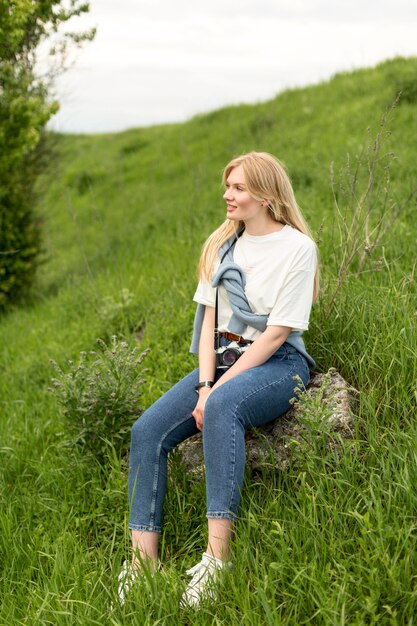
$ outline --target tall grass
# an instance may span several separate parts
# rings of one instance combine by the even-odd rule
[[[417,611],[416,546],[417,531],[416,362],[415,212],[412,205],[397,219],[376,251],[378,265],[371,261],[358,277],[352,272],[339,290],[329,316],[325,316],[337,283],[337,262],[331,235],[335,212],[329,171],[332,161],[337,169],[363,151],[368,124],[376,131],[382,111],[392,102],[399,84],[417,70],[417,61],[399,59],[370,70],[341,75],[318,87],[286,92],[272,101],[255,106],[229,107],[181,124],[141,129],[113,135],[58,138],[59,160],[43,182],[43,210],[47,258],[32,302],[1,319],[0,334],[2,369],[0,376],[1,505],[0,518],[1,597],[0,624],[286,624],[367,624],[412,625]],[[188,352],[193,313],[194,270],[202,242],[224,215],[218,183],[222,166],[235,154],[251,149],[265,149],[283,158],[293,178],[297,196],[315,233],[321,230],[320,256],[323,267],[323,296],[313,313],[306,341],[322,372],[333,366],[360,391],[354,444],[324,454],[319,444],[282,473],[247,474],[234,544],[235,570],[222,584],[219,602],[196,611],[178,609],[187,567],[196,563],[205,547],[205,485],[189,481],[177,453],[171,456],[162,545],[163,572],[154,579],[138,584],[124,607],[111,610],[119,567],[130,551],[127,526],[126,457],[114,451],[105,467],[68,445],[64,419],[47,389],[54,372],[48,363],[51,357],[65,369],[69,359],[76,360],[80,351],[94,349],[96,339],[116,336],[152,349],[145,362],[149,369],[141,403],[148,405],[196,363]],[[394,110],[387,147],[398,156],[391,169],[391,190],[400,203],[414,187],[417,176],[413,142],[417,124],[416,105],[411,96]]]

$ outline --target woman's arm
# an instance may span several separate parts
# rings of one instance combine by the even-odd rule
[[[266,329],[249,347],[234,364],[223,375],[216,383],[212,389],[212,391],[242,372],[260,365],[267,361],[286,340],[292,329],[288,327],[269,325]]]
[[[196,421],[197,428],[202,431],[203,425],[205,404],[212,391],[239,374],[266,362],[286,340],[291,331],[289,327],[271,325],[253,342],[232,367],[227,370],[212,388],[201,388],[196,406],[192,414]],[[200,371],[199,380],[214,380],[215,372],[215,355],[213,344],[215,309],[206,305],[199,346],[199,363]]]
[[[216,366],[216,356],[214,350],[214,335],[215,313],[215,308],[205,305],[205,312],[201,332],[199,346],[199,381],[214,381]],[[195,408],[192,414],[196,421],[197,428],[202,431],[203,423],[205,402],[210,394],[212,388],[204,387],[198,391],[199,398]]]
[[[214,346],[214,334],[215,312],[215,308],[206,305],[199,343],[199,380],[202,381],[214,380],[216,365]]]

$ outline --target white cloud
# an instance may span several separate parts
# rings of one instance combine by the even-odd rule
[[[63,108],[52,123],[54,128],[86,132],[113,130],[165,121],[180,121],[196,113],[229,103],[258,101],[272,96],[281,89],[323,79],[338,71],[372,64],[391,56],[417,54],[415,27],[417,9],[412,2],[383,0],[364,3],[358,0],[331,2],[327,0],[258,1],[216,0],[206,1],[170,0],[120,0],[117,4],[110,0],[93,0],[91,13],[80,21],[78,28],[98,24],[97,39],[78,54],[76,65],[57,82],[57,90]]]
[[[116,5],[121,8],[119,14],[139,15],[144,18],[155,18],[159,21],[167,20],[176,22],[197,17],[222,19],[226,17],[232,18],[246,16],[256,20],[261,19],[284,19],[327,22],[361,22],[370,21],[374,23],[387,22],[394,23],[417,20],[417,6],[413,0],[345,0],[209,0],[155,0],[151,2],[147,0],[124,0]],[[100,5],[100,13],[115,16],[115,5],[113,0],[101,0],[92,4],[93,11]]]

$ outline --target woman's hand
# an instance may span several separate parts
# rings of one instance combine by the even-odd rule
[[[195,408],[192,414],[195,420],[197,428],[201,431],[203,430],[204,412],[205,405],[208,398],[211,392],[211,388],[204,387],[199,390],[199,398]]]

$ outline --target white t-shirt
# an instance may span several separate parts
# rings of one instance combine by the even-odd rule
[[[307,330],[312,302],[314,279],[317,261],[315,244],[310,238],[291,226],[285,225],[280,231],[262,236],[248,235],[245,230],[236,243],[233,252],[233,259],[244,271],[246,278],[245,293],[253,313],[269,315],[268,325],[286,326],[299,331]],[[221,285],[219,289],[219,331],[229,331],[228,324],[233,312],[230,306],[225,288]],[[211,307],[215,307],[215,289],[206,281],[200,280],[194,297],[194,301]],[[242,335],[246,339],[253,340],[262,333],[248,325]]]

